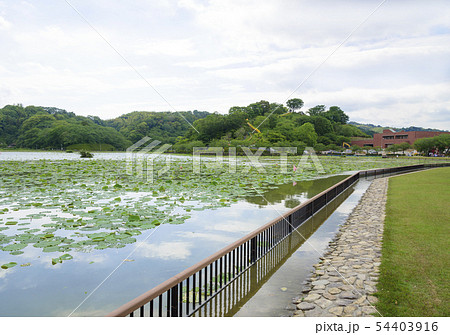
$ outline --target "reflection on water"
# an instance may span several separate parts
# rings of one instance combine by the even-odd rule
[[[264,193],[262,197],[251,197],[227,207],[193,213],[192,217],[180,225],[162,225],[136,236],[137,242],[118,249],[96,250],[74,250],[69,253],[75,258],[52,266],[52,258],[62,256],[57,252],[45,252],[30,245],[23,250],[23,254],[12,256],[7,252],[0,250],[0,265],[12,261],[17,262],[17,266],[7,270],[0,270],[0,316],[68,316],[86,297],[90,296],[73,315],[78,316],[102,316],[203,259],[283,213],[295,203],[300,202],[318,193],[346,177],[342,175],[317,180],[285,185]],[[43,224],[43,219],[35,219],[32,224]],[[90,295],[104,279],[108,278],[94,293]]]
[[[293,305],[291,300],[300,293],[302,282],[309,277],[313,268],[313,264],[317,263],[327,247],[329,242],[336,234],[340,225],[344,224],[348,216],[357,204],[370,183],[366,180],[361,180],[319,212],[303,226],[298,230],[307,239],[306,243],[300,234],[292,234],[290,241],[286,242],[284,256],[280,263],[274,266],[270,258],[260,261],[259,268],[275,267],[277,271],[266,271],[258,284],[254,284],[254,289],[247,294],[246,299],[238,303],[227,315],[232,316],[288,316],[292,314]],[[257,272],[258,267],[253,271]]]
[[[282,203],[285,208],[294,208],[307,199],[311,198],[322,191],[332,186],[348,176],[338,175],[325,178],[305,181],[282,185],[274,189],[264,192],[260,196],[248,197],[245,199],[250,203],[251,203],[263,206],[278,204]]]
[[[162,242],[157,244],[148,242],[142,242],[139,246],[139,248],[136,253],[136,254],[145,258],[157,258],[163,260],[180,260],[188,258],[191,256],[192,243],[188,242]]]
[[[310,270],[306,267],[298,269],[289,266],[289,273],[285,273],[274,292],[264,292],[258,293],[261,289],[281,268],[285,267],[289,259],[297,252],[312,252],[311,255],[304,255],[308,259],[320,257],[321,241],[308,241],[318,229],[349,196],[355,189],[351,187],[307,221],[296,230],[259,261],[248,269],[248,270],[197,312],[194,316],[259,316],[273,316],[280,315],[280,311],[284,312],[285,303],[276,296],[283,296],[290,297],[286,286],[290,286],[288,280],[298,280],[297,276],[301,277],[303,272]]]

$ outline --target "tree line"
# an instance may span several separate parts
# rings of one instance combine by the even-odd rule
[[[159,113],[153,112],[134,112],[109,120],[103,120],[97,116],[78,116],[72,112],[53,107],[24,106],[19,105],[8,105],[0,109],[0,147],[13,147],[17,148],[69,150],[74,149],[101,150],[105,151],[124,150],[132,144],[146,135],[166,143],[175,143],[177,138],[184,135],[190,126],[186,120],[192,123],[198,119],[204,117],[210,113],[197,111],[176,113],[164,112]]]
[[[132,112],[113,119],[103,120],[97,116],[80,116],[59,108],[15,105],[8,105],[0,109],[0,147],[9,147],[34,149],[81,150],[124,150],[132,144],[146,136],[172,145],[171,152],[192,153],[193,147],[222,147],[226,152],[229,147],[239,148],[244,147],[296,147],[299,154],[307,147],[313,147],[318,152],[328,150],[343,151],[343,143],[350,143],[353,137],[372,137],[353,124],[349,123],[349,116],[338,106],[318,105],[303,111],[304,101],[298,98],[294,98],[287,101],[286,105],[263,100],[244,106],[235,106],[230,108],[227,114],[211,113],[204,111],[162,112]],[[441,153],[448,152],[450,134],[444,134],[437,137],[417,140],[413,147],[425,154],[436,149]],[[406,150],[410,147],[406,142],[386,149],[393,152]],[[352,151],[360,151],[361,147],[352,147]]]
[[[418,152],[426,155],[431,152],[437,150],[440,155],[444,154],[449,157],[450,153],[450,134],[442,134],[437,136],[429,138],[424,138],[418,139],[414,142],[414,146]]]

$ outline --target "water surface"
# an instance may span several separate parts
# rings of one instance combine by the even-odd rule
[[[165,224],[145,231],[136,237],[137,241],[122,248],[99,250],[93,248],[70,251],[74,259],[58,264],[52,265],[52,259],[62,253],[45,252],[30,245],[23,250],[24,254],[12,256],[7,252],[0,250],[0,265],[13,261],[19,263],[16,267],[6,270],[0,270],[0,316],[102,316],[190,266],[203,259],[293,207],[343,179],[347,175],[339,175],[315,180],[283,185],[278,188],[265,192],[262,196],[250,197],[226,207],[195,212],[185,223],[177,225]],[[20,226],[3,231],[3,235],[19,233]],[[45,216],[33,221],[33,225],[43,225],[47,221]],[[10,215],[26,216],[26,210],[21,210],[17,213]]]

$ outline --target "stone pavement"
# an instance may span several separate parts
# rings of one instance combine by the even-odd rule
[[[370,316],[377,312],[372,305],[377,302],[377,298],[372,295],[376,290],[380,262],[384,219],[388,180],[387,178],[380,178],[373,181],[345,223],[340,229],[335,238],[330,242],[327,250],[319,263],[314,265],[314,270],[311,278],[304,282],[301,296],[294,299],[296,306],[296,311],[293,316],[311,316],[315,317],[328,316]]]

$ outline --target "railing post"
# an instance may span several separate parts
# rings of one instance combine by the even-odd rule
[[[257,236],[256,236],[252,238],[250,242],[250,259],[251,263],[252,263],[256,262],[257,258]]]
[[[171,313],[170,313],[172,317],[176,317],[180,316],[178,314],[178,285],[175,285],[175,286],[171,288],[171,310],[170,308]]]
[[[292,231],[292,225],[293,227],[292,218],[292,214],[288,216],[288,221],[287,219],[288,225],[288,233],[290,234]]]

